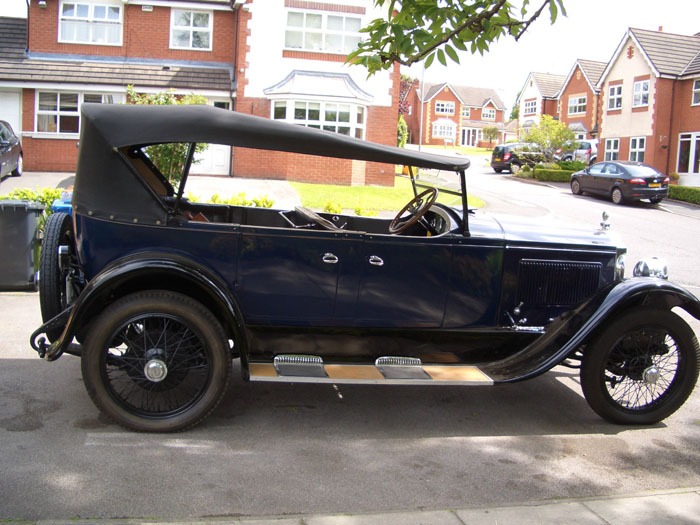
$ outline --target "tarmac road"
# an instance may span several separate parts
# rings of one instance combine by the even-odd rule
[[[128,432],[104,419],[90,401],[81,382],[79,359],[68,355],[51,364],[37,359],[28,344],[29,335],[40,323],[38,294],[19,292],[0,292],[0,317],[6,321],[0,345],[0,518],[25,520],[129,517],[153,519],[376,512],[511,505],[518,502],[598,497],[700,486],[700,388],[696,390],[684,407],[659,426],[632,428],[606,424],[591,411],[581,394],[576,371],[560,367],[537,379],[502,387],[409,387],[296,385],[235,382],[216,412],[199,427],[177,435],[151,435]],[[597,205],[554,191],[545,205],[551,221],[574,201],[584,210]],[[675,214],[658,212],[659,230],[685,227]],[[655,210],[631,208],[622,224],[634,224],[633,215]],[[532,197],[523,192],[513,200],[525,202]]]

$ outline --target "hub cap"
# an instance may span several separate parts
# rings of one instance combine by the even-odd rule
[[[643,375],[644,381],[648,384],[656,384],[659,378],[660,374],[659,370],[655,366],[651,366],[644,371]]]
[[[162,360],[158,359],[152,359],[147,362],[144,368],[144,373],[147,379],[153,382],[159,382],[165,379],[167,375],[168,371],[167,366]]]

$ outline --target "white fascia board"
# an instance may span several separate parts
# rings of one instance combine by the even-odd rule
[[[644,49],[640,44],[630,29],[628,29],[607,65],[596,86],[597,90],[600,91],[609,73],[614,65],[617,61],[628,40],[632,40],[637,47],[641,52],[644,59],[655,77],[660,77],[660,73],[653,65]]]
[[[235,98],[235,93],[227,90],[201,90],[189,88],[174,88],[172,92],[177,95],[188,95],[192,94],[199,95],[209,98],[209,97],[218,98]],[[134,91],[141,93],[158,93],[164,91],[170,91],[170,88],[161,88],[157,87],[133,85]]]
[[[145,5],[157,7],[165,7],[185,9],[202,10],[231,11],[232,9],[229,4],[200,2],[195,1],[183,2],[163,0],[154,0],[150,1],[146,0],[123,0],[125,4],[136,5]]]
[[[440,89],[436,90],[434,94],[430,97],[424,100],[424,103],[428,102],[434,98],[440,93],[441,93],[444,88],[444,87],[448,87],[459,101],[462,105],[464,102],[457,92],[456,92],[447,81],[440,86]]]
[[[533,73],[531,72],[530,72],[527,77],[519,92],[518,96],[516,100],[515,105],[519,106],[520,104],[520,100],[525,89],[528,84],[528,83],[531,78]],[[539,87],[538,85],[538,89],[539,91]]]
[[[4,81],[0,83],[0,87],[27,89],[49,90],[54,91],[89,92],[122,93],[126,93],[125,86],[93,84],[58,83],[52,82],[38,82],[16,81]]]

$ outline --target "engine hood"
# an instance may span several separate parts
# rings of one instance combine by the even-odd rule
[[[557,223],[548,218],[532,218],[490,214],[477,211],[470,219],[470,229],[472,236],[498,238],[510,244],[555,244],[567,246],[575,246],[607,248],[623,248],[623,244],[617,234],[609,230],[605,230],[596,225],[585,226]]]

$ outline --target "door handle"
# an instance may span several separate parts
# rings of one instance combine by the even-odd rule
[[[335,255],[332,253],[325,253],[322,258],[323,262],[327,264],[336,264],[339,262],[339,258]]]
[[[375,255],[371,255],[368,260],[371,265],[379,266],[383,266],[384,265],[384,261],[379,257]]]

